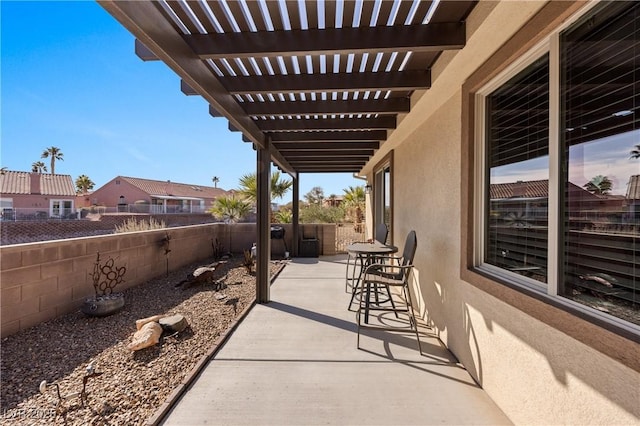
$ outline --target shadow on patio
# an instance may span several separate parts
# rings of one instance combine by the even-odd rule
[[[423,357],[418,353],[413,335],[368,331],[361,338],[362,350],[356,349],[355,314],[347,310],[350,294],[344,293],[345,256],[336,256],[317,259],[296,259],[284,269],[271,288],[271,303],[254,307],[224,346],[210,362],[164,420],[165,425],[222,424],[353,424],[510,424],[509,420],[478,386],[450,352],[424,328],[421,334]]]

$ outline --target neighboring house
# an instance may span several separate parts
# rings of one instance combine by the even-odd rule
[[[205,186],[172,182],[121,176],[117,176],[113,179],[89,195],[91,206],[103,206],[121,212],[150,213],[203,213],[209,208],[215,199],[227,193],[224,189]]]
[[[538,217],[546,224],[548,214],[549,180],[535,180],[533,181],[522,181],[494,184],[490,184],[490,196],[492,215],[499,216],[515,223],[533,225]],[[623,215],[623,198],[614,196],[602,195],[596,195],[573,183],[569,182],[566,197],[570,215],[573,220],[597,218],[603,211],[603,207],[607,206],[607,213],[616,213]]]
[[[344,198],[341,196],[336,196],[334,197],[328,197],[323,200],[323,203],[325,207],[337,207],[343,204]]]
[[[74,184],[70,175],[50,174],[37,173],[33,172],[7,171],[0,176],[0,206],[3,220],[30,219],[38,218],[45,219],[50,217],[57,218],[76,218],[74,205],[76,196]]]

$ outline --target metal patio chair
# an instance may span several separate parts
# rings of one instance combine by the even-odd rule
[[[376,262],[366,266],[361,280],[357,284],[360,288],[360,299],[358,309],[356,313],[357,329],[357,347],[360,348],[360,329],[367,329],[402,332],[413,331],[416,337],[419,351],[422,355],[417,321],[413,309],[413,303],[409,283],[409,278],[414,267],[413,262],[417,246],[417,239],[416,232],[412,230],[407,235],[403,251],[401,256],[381,256]],[[369,316],[371,311],[376,312],[392,312],[396,314],[405,312],[408,317],[408,325],[401,324],[397,326],[385,325],[369,325]],[[400,289],[404,304],[397,307],[392,301],[391,306],[385,306],[374,299],[377,293],[384,289],[391,295],[391,288]]]

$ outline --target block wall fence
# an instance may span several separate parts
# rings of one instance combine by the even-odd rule
[[[98,252],[103,260],[113,257],[117,266],[125,265],[127,269],[124,282],[115,290],[122,291],[165,273],[167,262],[162,242],[168,233],[170,237],[169,269],[173,270],[198,261],[211,262],[213,254],[213,243],[217,240],[225,252],[240,253],[245,249],[249,249],[256,240],[256,224],[228,224],[214,223],[139,232],[116,234],[4,246],[0,247],[0,307],[1,337],[5,337],[43,322],[79,309],[84,299],[93,295],[94,291],[90,275]],[[316,227],[322,255],[335,255],[335,226],[331,224],[301,225],[301,228],[311,226]],[[281,240],[272,240],[272,255],[279,256],[285,251]],[[291,225],[283,225],[288,250],[292,248]]]

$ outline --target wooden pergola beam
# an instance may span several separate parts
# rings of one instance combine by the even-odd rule
[[[218,79],[211,78],[212,74],[209,66],[195,55],[190,47],[161,12],[154,2],[142,1],[126,1],[98,0],[98,3],[130,32],[158,59],[162,61],[184,80],[186,84],[201,96],[218,112],[228,118],[231,123],[245,134],[256,146],[266,149],[267,145],[264,134],[238,104],[233,95],[228,92]],[[282,169],[295,176],[296,171],[290,166],[284,157],[280,156],[274,159]]]
[[[279,150],[287,150],[287,148],[294,148],[298,150],[318,150],[322,149],[331,150],[350,150],[373,149],[379,149],[379,141],[375,141],[328,141],[306,142],[299,143],[289,142],[274,142],[274,146]]]
[[[271,132],[297,131],[318,130],[369,130],[392,129],[396,128],[396,116],[379,116],[374,118],[322,118],[316,119],[312,118],[290,119],[278,119],[256,120],[256,124],[262,131]]]
[[[352,173],[360,171],[363,168],[359,166],[342,166],[344,165],[330,166],[331,165],[325,166],[320,165],[318,166],[302,166],[298,168],[299,173],[327,173],[331,172],[340,173],[350,172]]]
[[[280,132],[268,133],[268,135],[274,143],[283,142],[325,141],[349,141],[353,142],[357,141],[361,141],[365,142],[386,140],[388,133],[384,130],[375,130],[373,131],[320,131],[298,132]]]
[[[370,51],[383,52],[429,52],[462,48],[466,40],[465,23],[432,23],[425,25],[403,25],[368,27],[351,27],[301,30],[228,33],[194,34],[184,35],[184,39],[198,56],[203,59],[236,58],[243,58],[269,56],[281,56],[333,54],[340,53],[357,53]]]
[[[218,77],[218,79],[230,94],[253,94],[286,93],[335,92],[396,91],[396,90],[409,91],[431,88],[431,75],[430,70],[408,70],[406,71],[374,72],[327,74],[299,74],[277,75]]]
[[[251,116],[257,116],[320,115],[361,114],[389,114],[408,113],[410,110],[410,99],[407,97],[396,97],[398,98],[378,99],[371,99],[324,101],[292,101],[270,102],[246,102],[242,105],[247,114]]]
[[[326,158],[335,156],[348,157],[354,157],[368,160],[374,153],[374,149],[350,150],[300,150],[293,147],[289,150],[282,148],[279,151],[293,162],[297,158]]]

